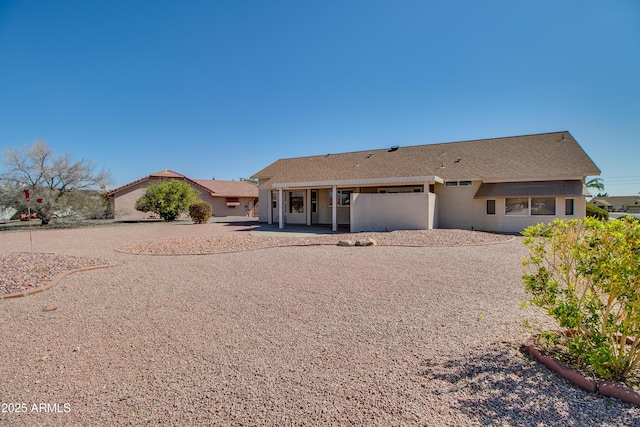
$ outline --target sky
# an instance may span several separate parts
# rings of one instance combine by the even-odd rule
[[[74,159],[87,159],[112,173],[112,189],[166,168],[196,179],[237,179],[248,177],[281,158],[551,132],[569,131],[601,170],[606,191],[611,195],[640,194],[640,2],[636,0],[437,1],[421,0],[312,1],[248,0],[167,1],[163,0],[0,0],[0,148],[19,148],[42,140],[57,154],[69,153]]]

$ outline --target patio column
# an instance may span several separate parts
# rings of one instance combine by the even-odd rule
[[[279,229],[283,229],[284,227],[284,216],[283,189],[279,187],[278,194],[278,200],[279,220]]]
[[[333,184],[332,191],[332,231],[336,232],[338,228],[337,219],[337,186]]]
[[[269,190],[268,213],[268,224],[273,224],[273,190]]]

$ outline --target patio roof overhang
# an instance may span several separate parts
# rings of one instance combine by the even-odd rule
[[[319,181],[297,182],[275,183],[270,186],[275,189],[286,188],[318,188],[338,186],[342,187],[349,186],[370,186],[396,184],[433,183],[444,183],[443,179],[437,176],[415,176],[411,177],[372,178],[362,179],[353,179],[337,180]]]
[[[540,181],[518,182],[483,183],[473,198],[479,199],[497,197],[553,197],[557,196],[572,197],[581,197],[590,195],[583,183],[579,180],[560,180],[556,181]]]

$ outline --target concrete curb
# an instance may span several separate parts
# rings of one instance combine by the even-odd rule
[[[635,405],[640,407],[640,394],[625,385],[605,380],[596,380],[577,370],[567,368],[557,359],[551,356],[546,355],[543,350],[536,347],[532,339],[523,344],[529,354],[535,359],[549,368],[568,381],[585,390],[592,393],[598,393],[604,396],[615,398],[624,402]]]
[[[53,278],[48,284],[35,288],[19,292],[15,292],[10,294],[0,295],[0,300],[5,299],[10,299],[30,296],[39,293],[43,292],[50,289],[59,284],[62,279],[71,275],[87,271],[104,268],[108,268],[115,267],[120,265],[120,263],[108,264],[110,265],[97,266],[85,267],[60,273]]]

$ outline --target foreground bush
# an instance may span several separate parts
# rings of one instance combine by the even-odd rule
[[[210,204],[206,202],[202,201],[194,203],[189,206],[189,215],[194,223],[202,224],[207,222],[211,217],[212,213],[212,209]]]
[[[523,260],[524,269],[523,280],[526,288],[532,295],[531,302],[544,309],[564,328],[562,337],[556,336],[556,342],[562,341],[571,357],[585,370],[602,378],[624,381],[639,364],[640,355],[640,223],[626,219],[606,222],[587,217],[583,220],[557,220],[546,226],[542,224],[529,227],[523,232],[524,242],[529,248],[529,256]],[[554,336],[547,331],[546,337]]]

